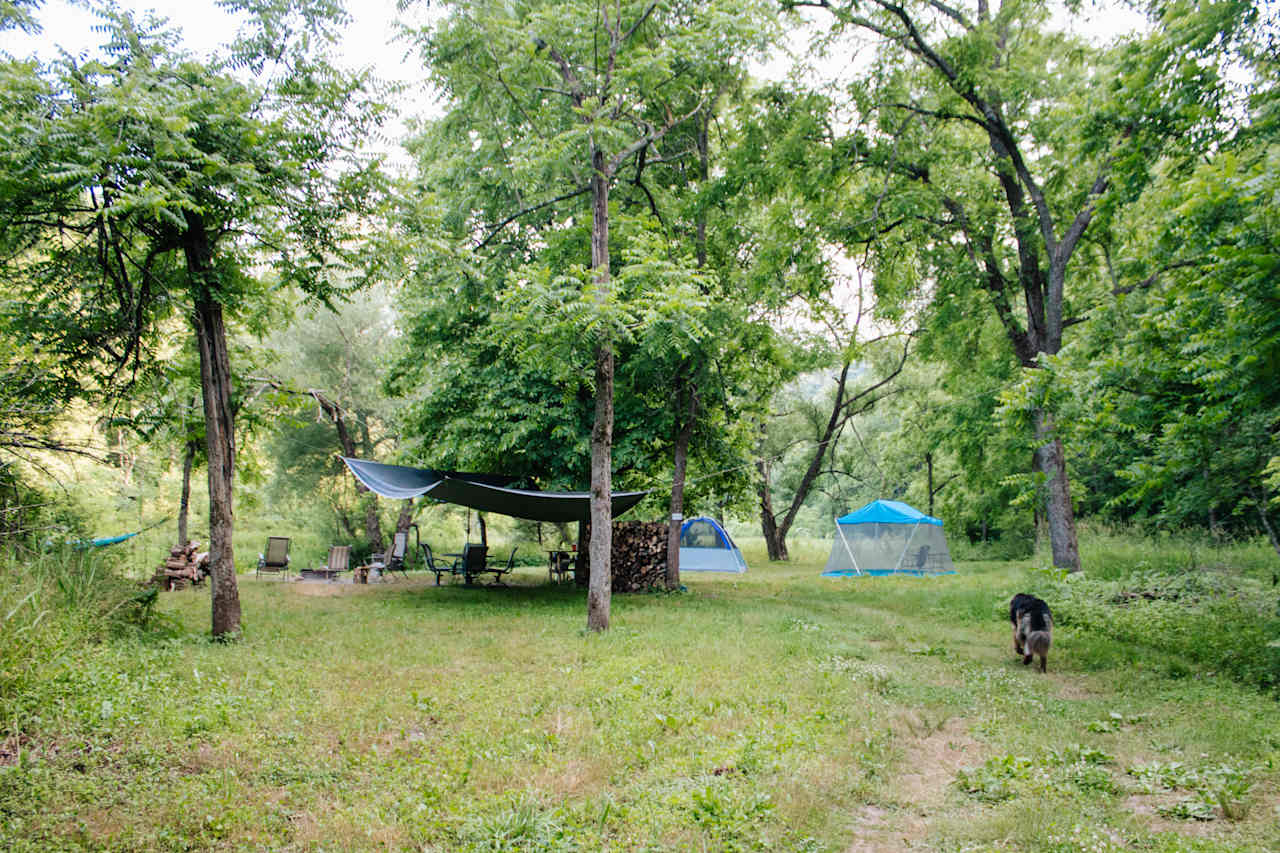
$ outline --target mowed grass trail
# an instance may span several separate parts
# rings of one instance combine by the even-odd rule
[[[612,630],[586,636],[583,593],[545,586],[545,574],[526,569],[509,588],[437,587],[420,578],[365,587],[241,580],[247,637],[228,646],[207,642],[207,591],[165,594],[160,606],[182,628],[169,639],[104,643],[51,684],[30,738],[6,747],[16,757],[0,767],[0,848],[10,850],[879,850],[1280,850],[1280,704],[1271,696],[1200,672],[1178,679],[1158,653],[1059,628],[1044,676],[1014,659],[1005,609],[1013,591],[1036,591],[1034,574],[1016,564],[965,564],[957,575],[934,578],[821,579],[816,565],[754,567],[746,577],[688,576],[685,594],[614,596]]]

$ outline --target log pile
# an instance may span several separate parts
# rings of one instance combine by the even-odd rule
[[[209,552],[199,552],[199,543],[189,541],[185,547],[177,546],[170,549],[169,555],[157,568],[149,583],[161,587],[167,591],[182,589],[189,584],[199,586],[209,574]]]
[[[668,525],[663,522],[617,522],[613,527],[611,558],[612,592],[617,593],[644,591],[665,586],[668,543]]]

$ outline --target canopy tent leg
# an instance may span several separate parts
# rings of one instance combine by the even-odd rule
[[[846,551],[850,559],[856,574],[861,575],[862,573],[859,567],[851,549],[843,533],[842,528],[837,517],[836,522],[837,532]]]

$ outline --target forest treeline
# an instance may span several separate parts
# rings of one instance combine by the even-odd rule
[[[370,153],[402,95],[340,61],[338,37],[351,14],[337,0],[235,0],[222,4],[243,23],[236,40],[211,57],[191,54],[173,25],[96,2],[102,45],[95,54],[0,58],[0,524],[10,547],[34,547],[76,515],[47,461],[73,454],[122,468],[144,451],[183,471],[179,535],[185,540],[188,484],[201,471],[208,481],[214,635],[241,630],[233,551],[237,489],[322,504],[335,534],[377,551],[417,508],[381,504],[347,475],[338,455],[514,475],[527,488],[593,490],[589,627],[608,627],[609,489],[650,489],[649,518],[704,512],[758,525],[773,559],[787,558],[787,535],[878,497],[904,499],[945,520],[953,533],[1019,554],[1043,537],[1059,569],[1081,569],[1075,524],[1086,518],[1229,537],[1265,536],[1280,554],[1280,97],[1280,21],[1264,2],[1113,3],[1143,20],[1132,34],[1077,35],[1090,3],[791,0],[489,0],[435,4],[419,25],[409,2],[402,34],[436,103],[407,106],[403,167]],[[39,32],[41,2],[0,4],[0,27]],[[767,80],[759,69],[800,42],[792,73]]]

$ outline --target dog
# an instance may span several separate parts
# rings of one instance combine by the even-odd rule
[[[1047,603],[1037,597],[1023,593],[1014,595],[1010,603],[1010,617],[1013,628],[1013,637],[1015,654],[1022,656],[1024,665],[1030,664],[1035,656],[1040,656],[1040,672],[1047,673],[1047,655],[1051,644],[1052,618],[1051,611]]]

